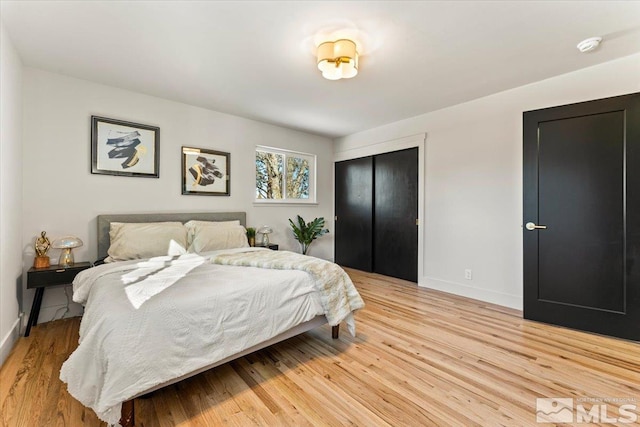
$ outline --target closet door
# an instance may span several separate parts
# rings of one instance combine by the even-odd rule
[[[337,219],[335,223],[335,262],[340,265],[370,272],[372,271],[373,199],[373,157],[369,157],[335,163],[335,211]]]
[[[417,282],[418,248],[418,234],[416,220],[418,216],[418,147],[405,150],[377,155],[374,159],[374,256],[374,271],[381,274]]]

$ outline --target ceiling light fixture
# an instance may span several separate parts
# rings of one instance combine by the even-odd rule
[[[328,41],[320,44],[317,49],[317,62],[318,68],[322,73],[323,77],[330,80],[337,80],[345,78],[351,78],[356,76],[358,72],[358,53],[356,49],[356,43],[348,39],[341,39],[334,41]]]
[[[599,45],[601,43],[602,39],[601,37],[593,37],[586,39],[577,44],[577,47],[580,52],[584,53],[589,52],[596,49]]]

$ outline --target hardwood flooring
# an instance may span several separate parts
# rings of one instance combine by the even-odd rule
[[[421,288],[410,283],[377,275],[348,270],[367,305],[356,315],[358,334],[354,339],[343,328],[340,339],[332,340],[330,327],[324,326],[156,392],[149,398],[136,400],[137,426],[330,426],[515,425],[536,425],[536,398],[549,397],[637,399],[636,404],[640,407],[640,344],[522,320],[519,311]],[[70,397],[58,377],[60,366],[77,344],[79,317],[38,325],[29,337],[20,339],[0,371],[0,426],[101,426],[94,413]],[[608,403],[608,416],[617,416],[617,403]]]

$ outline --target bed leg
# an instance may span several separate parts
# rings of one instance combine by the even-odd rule
[[[134,405],[134,399],[133,399],[123,402],[121,412],[121,418],[119,424],[124,427],[134,427],[135,422]]]
[[[339,337],[339,329],[340,325],[335,325],[337,326],[332,326],[332,338],[334,339],[338,339]]]

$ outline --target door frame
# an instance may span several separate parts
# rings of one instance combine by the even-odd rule
[[[424,272],[424,234],[425,218],[424,211],[426,191],[425,169],[426,159],[426,132],[396,139],[380,142],[365,146],[350,149],[335,153],[333,158],[334,163],[342,161],[388,153],[411,148],[418,148],[418,252],[418,286],[426,286],[423,282]],[[332,174],[333,186],[335,189],[335,168],[333,168]],[[335,197],[333,197],[333,210],[335,218]]]

